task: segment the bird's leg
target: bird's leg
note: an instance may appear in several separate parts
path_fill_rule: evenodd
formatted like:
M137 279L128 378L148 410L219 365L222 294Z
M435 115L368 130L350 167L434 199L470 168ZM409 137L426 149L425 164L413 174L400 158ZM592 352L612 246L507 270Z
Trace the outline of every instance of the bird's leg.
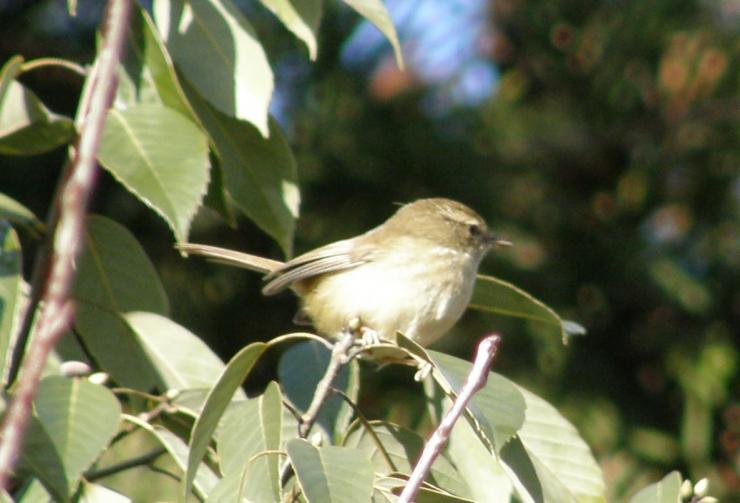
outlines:
M380 344L381 340L377 331L363 324L361 319L359 317L355 317L348 322L347 329L349 331L355 335L356 344L365 347Z

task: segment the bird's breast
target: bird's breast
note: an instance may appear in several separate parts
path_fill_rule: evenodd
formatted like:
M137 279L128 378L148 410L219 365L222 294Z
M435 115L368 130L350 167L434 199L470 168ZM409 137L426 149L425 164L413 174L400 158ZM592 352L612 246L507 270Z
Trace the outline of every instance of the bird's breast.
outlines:
M303 294L303 310L309 315L318 331L330 337L337 337L352 319L359 319L362 325L374 330L383 338L393 340L399 331L424 346L430 344L450 329L463 313L471 297L479 260L466 253L440 248L421 255L416 253L412 256L400 256L396 252L350 269L321 276Z

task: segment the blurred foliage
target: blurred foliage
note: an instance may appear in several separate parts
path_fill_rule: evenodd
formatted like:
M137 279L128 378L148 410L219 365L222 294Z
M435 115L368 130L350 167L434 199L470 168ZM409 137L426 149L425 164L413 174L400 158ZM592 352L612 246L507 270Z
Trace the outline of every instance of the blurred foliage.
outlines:
M738 329L740 320L740 45L737 1L597 0L497 0L491 4L488 55L501 72L496 94L478 108L454 108L432 118L424 111L424 81L385 67L372 75L348 72L340 63L342 46L358 20L328 3L319 38L318 63L305 70L305 49L262 9L249 15L278 71L277 88L298 86L299 93L281 98L289 107L288 130L296 153L303 203L295 247L297 252L368 229L391 213L393 203L431 194L458 198L477 209L517 246L510 252L492 254L481 270L514 282L589 329L565 350L533 328L471 312L441 346L466 358L475 340L485 331L501 331L505 337L496 368L556 404L578 427L604 467L612 499L620 500L675 467L693 480L709 476L715 496L740 492L740 429ZM112 216L135 232L156 262L172 303L173 317L197 333L211 336L210 345L226 356L251 340L265 340L290 330L294 299L265 300L259 297L259 277L191 260L186 266L163 239L164 224L104 174L93 208ZM60 2L3 2L0 18L0 62L17 52L27 57L61 55L89 63L94 36L83 15L59 24L53 14ZM0 188L41 216L46 211L64 151L31 158L0 158ZM422 398L397 399L419 390L398 388L397 380L410 381L402 368L382 372L366 371L361 398L370 414L409 424ZM245 220L236 231L206 211L194 222L192 239L279 257L279 248ZM53 111L71 114L81 80L60 70L38 70L22 79Z

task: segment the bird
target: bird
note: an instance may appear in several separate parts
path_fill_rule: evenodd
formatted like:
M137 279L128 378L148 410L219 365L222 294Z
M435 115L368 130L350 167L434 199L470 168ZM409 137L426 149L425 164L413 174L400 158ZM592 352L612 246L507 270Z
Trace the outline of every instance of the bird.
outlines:
M300 299L298 319L309 320L319 334L336 341L342 334L359 329L363 339L394 343L399 332L423 347L428 346L445 334L461 317L471 298L480 262L491 248L512 245L509 241L491 232L483 218L471 208L455 200L437 197L420 199L403 205L382 224L360 235L325 245L284 262L205 244L184 243L177 246L184 255L200 255L214 261L265 273L262 294L269 296L291 289Z

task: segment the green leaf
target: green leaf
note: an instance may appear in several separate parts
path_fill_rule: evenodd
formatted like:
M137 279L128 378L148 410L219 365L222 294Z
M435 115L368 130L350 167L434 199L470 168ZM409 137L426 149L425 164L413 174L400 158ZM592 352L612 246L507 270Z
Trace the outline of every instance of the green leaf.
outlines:
M75 489L79 478L83 471L93 463L108 444L118 428L121 412L119 403L113 394L106 388L82 379L70 379L54 376L42 379L33 402L34 410L41 424L51 440L63 464L70 491Z
M372 436L363 423L356 421L352 426L343 443L345 447L356 449L367 454L372 461L376 475L389 475L395 473L410 475L415 464L424 446L424 439L416 433L401 426L386 422L376 421L370 422ZM469 497L470 491L467 486L448 459L444 455L437 458L431 469L426 482L458 496ZM376 438L394 465L390 466L379 445Z
M55 114L47 109L35 94L15 80L24 59L18 55L9 60L0 71L0 154L11 155L36 155L53 149L70 141L75 136L75 129L72 120L66 117Z
M185 116L165 106L145 104L121 110L110 110L107 117L99 151L99 158L103 166L130 191L164 218L179 242L186 241L191 222L206 193L209 177L209 164L207 138L196 125Z
M131 19L127 36L127 45L122 59L116 98L114 106L119 109L125 109L135 105L148 104L165 106L187 117L193 122L197 122L197 118L190 106L181 87L172 61L151 17L146 10L137 5Z
M31 211L23 205L5 194L0 193L0 219L4 219L24 225L36 230L40 230L43 225Z
M354 503L358 501L369 501L373 491L373 471L372 464L365 454L353 449L335 446L326 446L319 448L302 439L294 439L287 443L287 451L291 462L304 496L309 503Z
M476 426L479 431L491 444L497 452L520 430L525 420L525 400L517 386L504 377L494 373L490 373L486 385L474 395L468 405L468 409L472 414L476 422ZM457 393L462 387L473 364L443 353L427 350L428 354L435 366L434 378L446 393L452 392Z
M20 242L16 233L6 222L0 220L0 382L5 383L6 377L6 369L8 362L10 345L15 333L15 327L22 296L21 290L22 286L22 271Z
M245 497L248 501L277 502L281 500L280 488L279 459L276 455L259 455L268 451L279 451L281 444L282 412L282 398L277 383L271 382L261 396L236 404L229 408L224 416L218 437L218 452L221 462L221 469L225 477L236 476L240 481L231 497L224 498L230 501L240 501Z
M629 503L680 503L682 500L680 494L682 479L678 471L672 471L660 481L644 488L634 495L629 501Z
M547 501L562 501L595 502L606 501L603 475L590 450L573 425L559 414L553 406L525 389L519 387L526 403L526 419L515 440L504 448L501 453L502 460L513 469L518 480L535 500L539 494Z
M17 503L48 503L52 500L52 496L37 479L32 479L22 487L14 497L14 501Z
M315 61L317 56L317 34L322 14L322 0L261 0L261 3L274 13L289 30L306 44L309 52L310 59Z
M521 289L507 282L491 276L483 275L478 275L473 296L469 308L476 309L500 315L518 317L546 324L552 328L554 333L560 336L565 345L568 341L571 335L577 335L585 333L585 329L574 322L561 319L554 310Z
M322 344L315 341L306 341L292 346L282 354L278 366L278 375L287 400L300 412L305 412L311 403L317 385L324 375L331 357L330 351ZM346 429L351 419L353 411L345 401L339 396L330 396L326 401L317 417L316 424L322 428L327 438L333 439ZM348 395L352 401L356 402L359 389L358 378L358 369L356 361L352 360L348 365L343 366L333 383L333 387L342 391Z
M167 299L156 271L134 237L121 225L104 217L93 216L88 219L85 248L77 262L78 272L73 292L76 303L76 327L87 348L104 370L110 373L119 384L147 391L156 386L160 385L160 381L143 347L123 316L128 311L147 311L163 314L168 312Z
M178 436L169 430L159 425L152 425L134 416L125 416L126 420L138 426L152 435L165 449L178 467L184 472L187 466L189 458L189 449L187 444ZM203 463L199 463L197 467L193 481L193 487L196 493L202 498L209 494L217 484L218 478L210 468Z
M291 256L293 235L300 199L297 183L297 168L291 149L280 128L274 120L269 121L270 135L268 139L263 138L254 127L247 123L224 115L212 107L185 83L185 89L192 104L208 132L217 151L223 176L223 185L231 201L238 209L278 242L287 256Z
M400 494L407 483L406 479L395 477L380 477L375 481L372 503L396 503ZM460 497L436 490L431 487L425 485L420 488L413 503L482 503L479 501ZM497 500L499 502L509 500Z
M273 90L273 74L266 56L249 22L229 0L207 0L187 3L180 0L155 0L153 9L155 21L177 66L194 85L198 92L220 111L229 116L250 122L266 137L268 136L268 109Z
M219 375L223 372L225 365L220 359L203 341L183 327L165 317L155 313L143 312L132 312L125 315L125 319L137 335L140 343L148 355L167 389L183 390L213 387ZM238 389L239 398L245 399L246 395Z
M129 503L133 500L125 496L102 485L86 482L83 481L82 493L79 499L79 503Z
M43 485L46 490L58 500L67 501L71 492L70 483L65 472L65 466L51 438L37 417L34 415L30 416L20 456L21 466L31 472Z
M483 444L468 421L458 421L451 432L447 448L445 452L457 468L458 475L467 485L470 489L470 498L479 503L496 503L504 501L510 501L513 490L512 482L498 461Z
M392 45L398 67L404 69L404 63L403 56L395 27L385 6L381 0L343 0L346 4L350 6L374 25L382 32Z
M254 343L247 346L237 353L229 362L213 388L210 392L202 411L193 428L190 441L190 450L186 473L182 480L182 489L181 494L184 499L189 493L196 469L205 454L215 430L222 415L231 401L235 393L267 346L263 343Z

